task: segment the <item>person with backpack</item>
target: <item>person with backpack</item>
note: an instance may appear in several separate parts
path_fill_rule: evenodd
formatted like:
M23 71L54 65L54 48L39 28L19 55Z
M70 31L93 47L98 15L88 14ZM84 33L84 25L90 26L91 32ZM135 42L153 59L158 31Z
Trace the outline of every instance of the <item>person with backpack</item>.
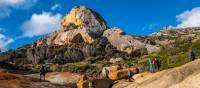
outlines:
M103 78L102 77L101 73L102 75L101 71L102 69L102 65L100 64L99 64L97 66L98 71L96 72L98 73L96 78L99 79Z
M154 73L155 67L152 60L150 59L149 58L149 63L150 67L149 65L150 71L152 73Z
M42 80L42 75L44 79L45 81L46 72L47 74L48 70L47 66L43 65L40 69L40 80Z
M190 61L194 61L196 58L194 51L193 52L192 48L189 49L190 57Z
M154 68L154 72L158 71L158 61L155 57L153 60Z
M104 75L105 79L109 79L109 75L108 77L109 73L109 70L105 68L105 77Z
M132 73L130 69L130 66L128 69L128 81L130 82L131 81Z

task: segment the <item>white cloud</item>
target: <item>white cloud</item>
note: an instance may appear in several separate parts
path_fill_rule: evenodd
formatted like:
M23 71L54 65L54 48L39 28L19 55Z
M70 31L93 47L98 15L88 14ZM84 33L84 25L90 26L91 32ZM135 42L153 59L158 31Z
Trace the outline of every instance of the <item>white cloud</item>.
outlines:
M188 10L176 16L178 22L179 22L181 23L176 26L178 28L193 27L200 27L200 7L196 7L196 8L191 9L193 10Z
M55 9L61 10L62 8L61 4L54 4L51 8L51 10L57 10Z
M32 6L34 4L36 4L34 3L38 1L36 0L0 0L0 6L3 7L7 7L20 8L28 8Z
M61 14L51 15L53 14L48 12L44 12L41 14L33 14L30 20L26 21L22 26L22 28L23 36L21 37L31 37L39 35L42 35L54 32L54 31L58 29L56 28L59 28L60 22L62 17Z
M25 2L25 0L1 0L0 3L0 5L7 6L13 6L21 4Z
M14 39L11 38L2 34L0 34L0 48L3 52L8 46L6 45L8 45L13 42L14 42Z
M33 6L37 1L38 0L0 0L0 18L4 18L10 16L11 12L11 9L27 9Z

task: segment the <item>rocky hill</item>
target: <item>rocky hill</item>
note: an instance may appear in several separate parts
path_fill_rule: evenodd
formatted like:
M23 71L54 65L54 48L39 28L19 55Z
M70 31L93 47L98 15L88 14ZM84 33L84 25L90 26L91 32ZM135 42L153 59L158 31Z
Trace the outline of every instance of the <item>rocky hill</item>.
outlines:
M158 32L157 32L150 34L150 37L153 38L154 41L158 44L163 45L167 45L172 44L179 40L179 41L182 40L186 40L184 39L190 40L195 39L200 37L200 27L192 27L188 28L179 28L173 29L169 28L163 29Z
M96 12L90 9L83 6L75 6L64 18L62 21L59 29L53 33L46 36L40 39L29 45L19 48L14 51L8 52L1 54L2 60L5 60L2 58L16 57L19 61L23 61L23 63L32 63L36 64L49 63L56 63L63 64L73 62L77 62L85 59L89 57L98 57L105 58L109 59L113 57L121 57L125 59L129 59L129 56L134 56L132 57L138 56L142 54L147 54L148 52L152 52L156 51L160 48L156 46L151 44L146 44L125 33L120 29L115 27L113 28L109 28L103 18Z

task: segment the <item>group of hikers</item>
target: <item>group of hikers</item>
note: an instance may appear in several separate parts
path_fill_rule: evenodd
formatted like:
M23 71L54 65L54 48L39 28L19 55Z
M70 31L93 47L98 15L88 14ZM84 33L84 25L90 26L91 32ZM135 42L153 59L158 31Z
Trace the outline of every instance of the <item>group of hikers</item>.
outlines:
M150 60L152 59L149 59L149 71L152 73L156 72L157 70L158 72L159 67L159 63L160 63L157 58L153 58L155 59Z

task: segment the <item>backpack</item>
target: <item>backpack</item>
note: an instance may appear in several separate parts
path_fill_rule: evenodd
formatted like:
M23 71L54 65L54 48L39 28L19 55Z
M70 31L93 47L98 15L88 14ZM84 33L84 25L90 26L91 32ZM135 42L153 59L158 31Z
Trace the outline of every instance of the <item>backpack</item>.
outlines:
M40 70L41 73L45 73L48 72L48 68L46 66L42 66Z

